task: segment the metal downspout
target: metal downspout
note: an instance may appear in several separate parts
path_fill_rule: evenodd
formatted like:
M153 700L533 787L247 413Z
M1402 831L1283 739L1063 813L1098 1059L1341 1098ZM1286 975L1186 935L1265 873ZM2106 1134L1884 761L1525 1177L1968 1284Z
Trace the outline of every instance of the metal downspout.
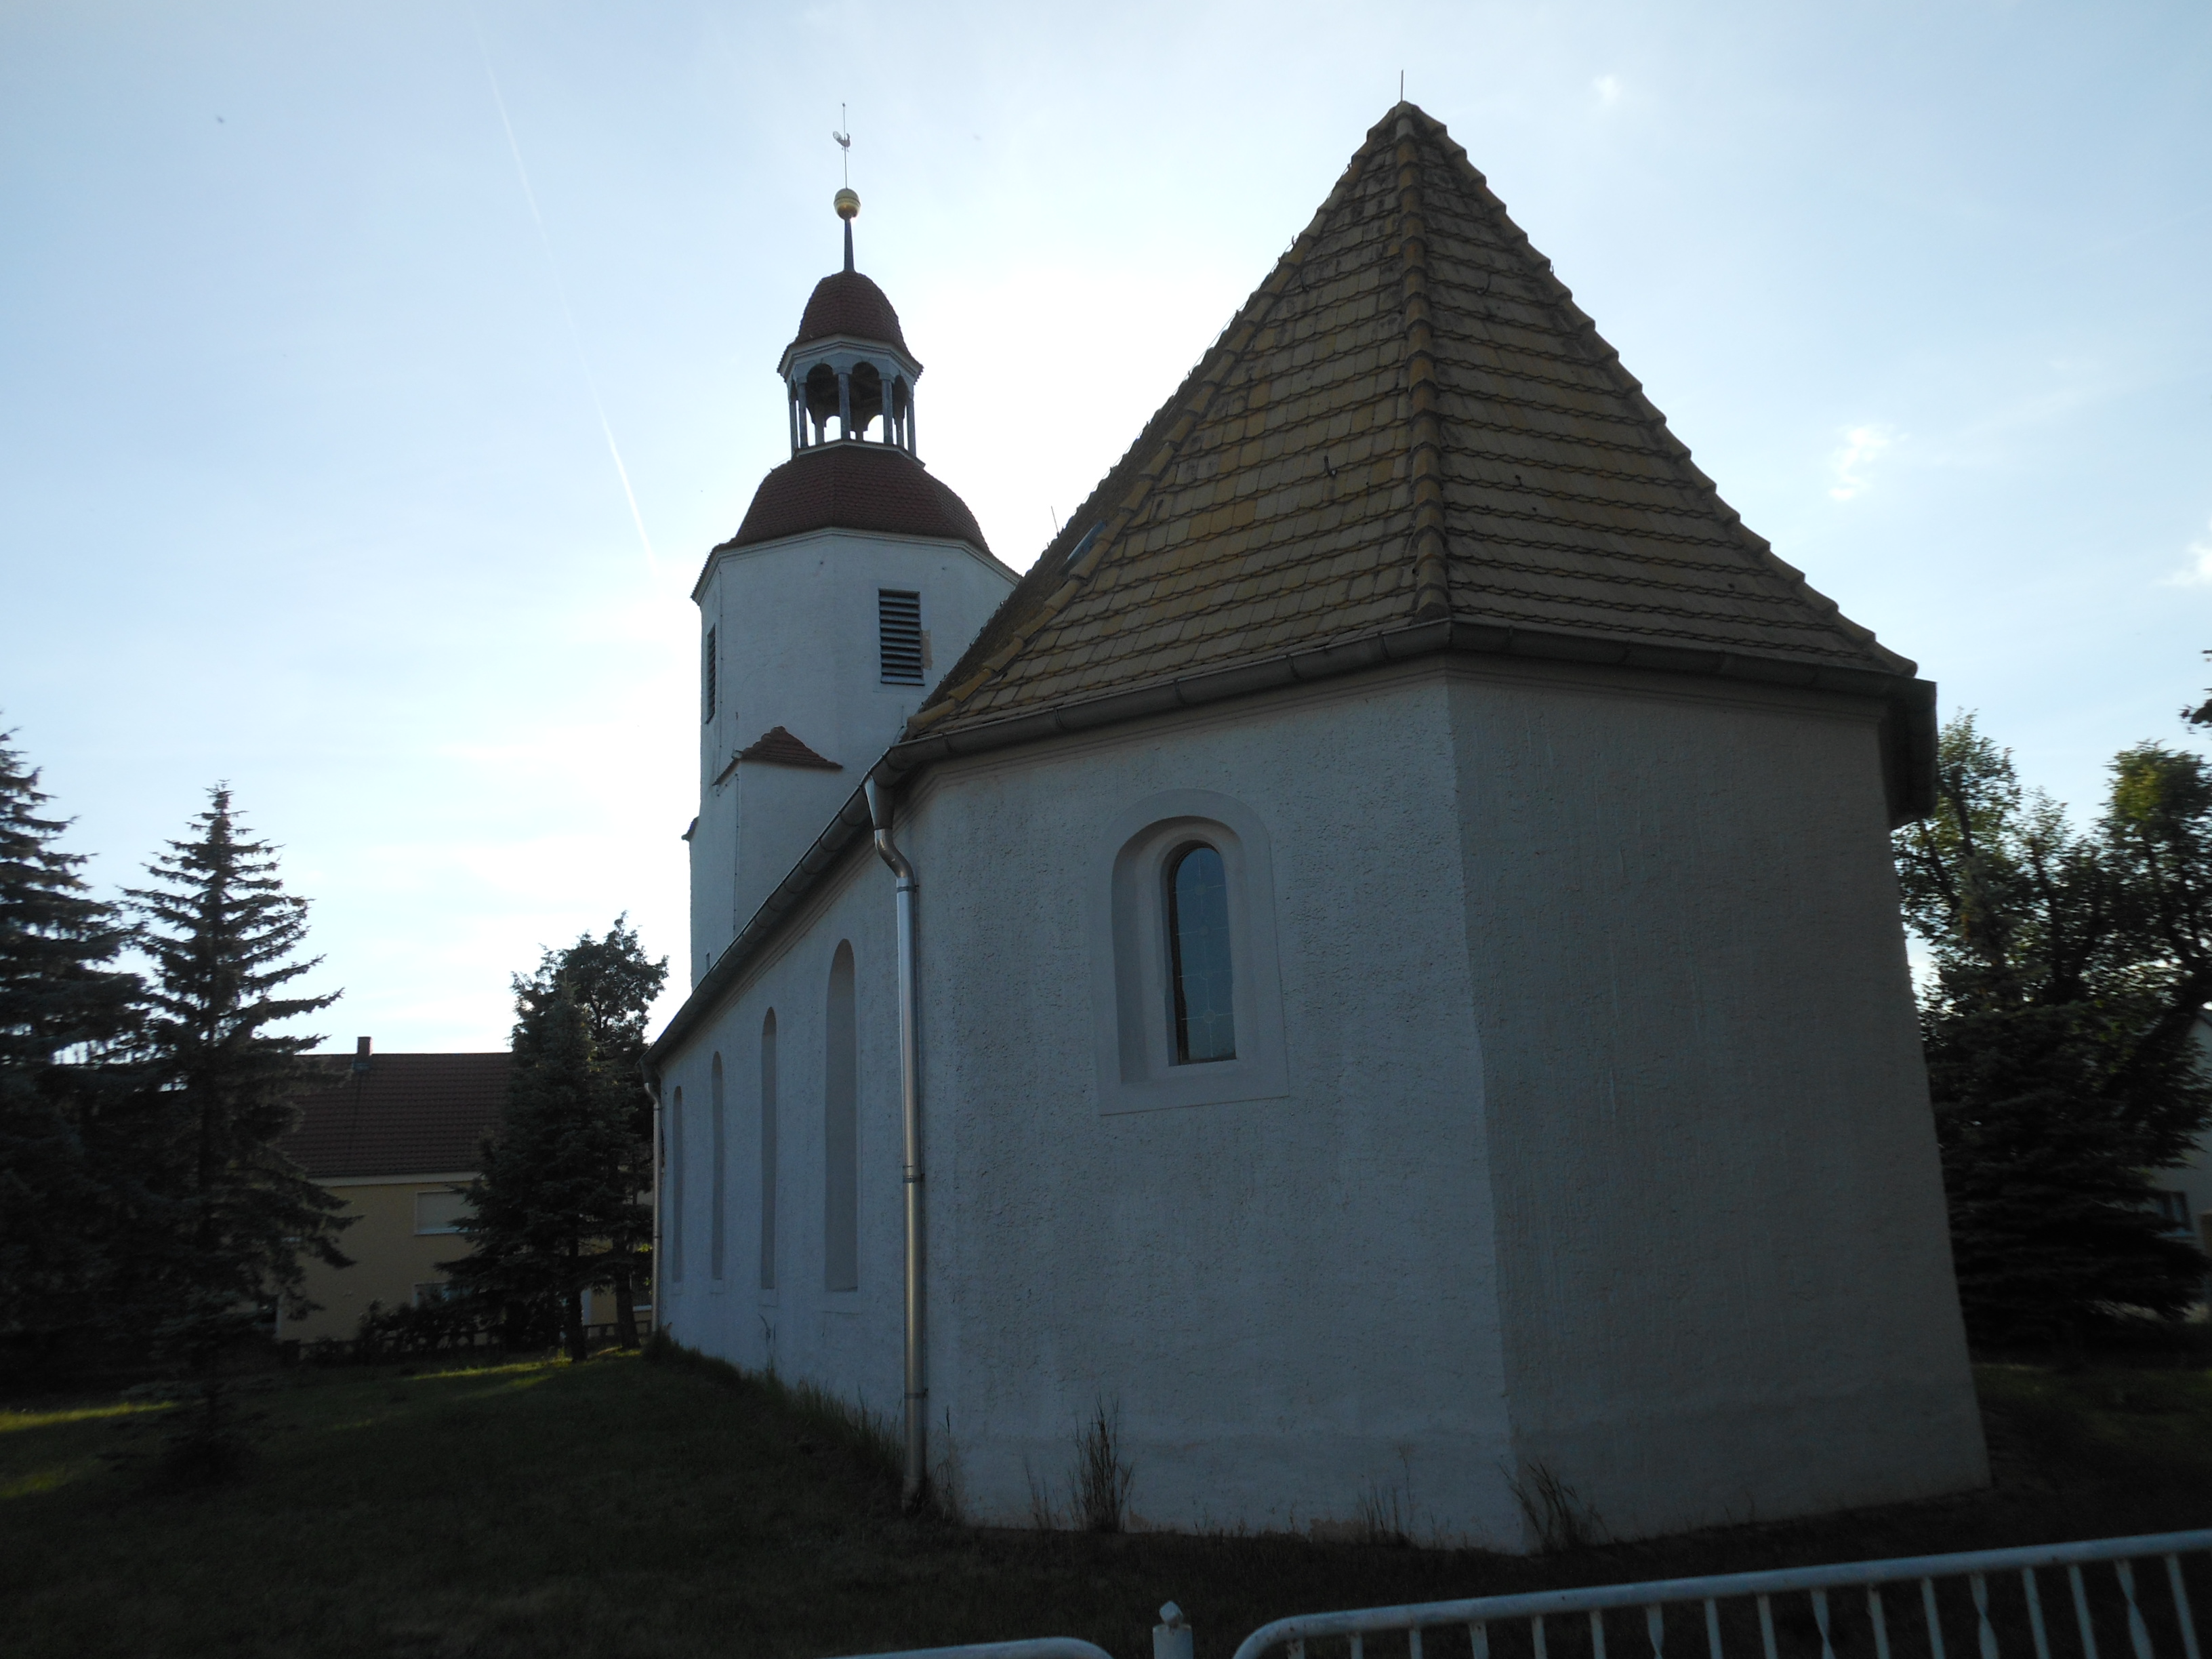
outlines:
M641 1062L644 1085L652 1103L651 1134L652 1178L650 1194L652 1224L649 1235L650 1263L649 1279L653 1332L657 1334L664 1326L665 1310L661 1291L662 1237L662 1174L665 1158L660 1079L649 1057Z
M925 1334L923 1179L921 1087L918 1059L918 965L915 930L915 897L918 884L914 867L892 839L890 803L872 775L864 784L877 852L895 875L905 1242L904 1282L904 1460L902 1498L908 1509L926 1502L927 1486L927 1421Z

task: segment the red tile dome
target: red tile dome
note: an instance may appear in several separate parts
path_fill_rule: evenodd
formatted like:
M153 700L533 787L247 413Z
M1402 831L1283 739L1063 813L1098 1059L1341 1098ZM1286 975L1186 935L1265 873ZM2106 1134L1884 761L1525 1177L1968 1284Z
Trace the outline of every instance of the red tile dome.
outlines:
M887 343L908 356L896 313L881 289L868 276L847 270L826 276L817 283L805 307L793 349L817 341L839 336Z
M989 552L978 524L963 501L911 456L894 446L854 441L830 443L804 450L763 479L737 534L725 546L751 545L827 527L965 541L981 551Z

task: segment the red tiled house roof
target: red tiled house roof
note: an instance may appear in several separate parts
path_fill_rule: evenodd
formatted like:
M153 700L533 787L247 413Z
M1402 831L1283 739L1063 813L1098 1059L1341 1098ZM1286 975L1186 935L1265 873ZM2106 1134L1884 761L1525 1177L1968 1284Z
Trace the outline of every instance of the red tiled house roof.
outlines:
M313 1056L331 1075L332 1085L300 1097L301 1121L279 1147L315 1179L461 1174L479 1169L481 1139L497 1127L506 1098L512 1055L503 1052L451 1054L378 1054L369 1056L366 1073L353 1072L353 1055Z

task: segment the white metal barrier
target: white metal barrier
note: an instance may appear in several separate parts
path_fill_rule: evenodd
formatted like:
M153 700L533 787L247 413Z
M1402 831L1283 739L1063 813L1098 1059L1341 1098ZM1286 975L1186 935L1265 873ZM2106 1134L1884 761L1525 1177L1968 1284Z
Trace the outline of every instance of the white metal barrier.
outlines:
M860 1656L860 1659L1112 1659L1112 1656L1091 1643L1071 1638L1047 1638L911 1650Z
M1667 1607L1701 1604L1708 1659L1723 1659L1723 1607L1754 1603L1763 1659L1779 1659L1774 1598L1806 1595L1820 1659L1835 1659L1847 1608L1831 1607L1830 1591L1864 1589L1863 1641L1856 1614L1847 1646L1872 1659L1948 1659L1937 1583L1963 1579L1970 1595L1978 1659L2002 1659L1992 1613L1991 1577L2015 1573L2035 1659L2100 1659L2099 1619L2110 1636L2124 1625L2132 1659L2163 1659L2151 1625L2172 1625L2179 1634L2179 1659L2203 1659L2183 1570L2182 1557L2212 1550L2212 1529L2085 1542L1545 1592L1292 1616L1261 1626L1237 1648L1235 1659L1257 1659L1279 1647L1292 1659L1305 1659L1307 1642L1323 1638L1346 1638L1350 1659L1364 1659L1366 1638L1403 1632L1408 1659L1425 1659L1424 1634L1462 1630L1471 1659L1553 1659L1547 1619L1586 1614L1589 1659L1607 1659L1607 1612L1640 1609L1651 1659L1666 1659ZM1917 1582L1925 1642L1902 1640L1906 1654L1894 1656L1881 1587ZM2079 1643L2052 1644L2036 1572L2064 1568ZM2139 1599L2134 1561L2162 1559L2166 1594ZM2083 1568L2104 1562L2112 1565L2118 1597L2093 1591ZM1527 1638L1500 1641L1512 1651L1493 1656L1493 1640L1526 1622ZM1961 1627L1966 1616L1954 1589L1952 1618ZM1996 1618L2008 1624L2012 1609L2000 1606ZM1812 1642L1789 1644L1810 1656Z

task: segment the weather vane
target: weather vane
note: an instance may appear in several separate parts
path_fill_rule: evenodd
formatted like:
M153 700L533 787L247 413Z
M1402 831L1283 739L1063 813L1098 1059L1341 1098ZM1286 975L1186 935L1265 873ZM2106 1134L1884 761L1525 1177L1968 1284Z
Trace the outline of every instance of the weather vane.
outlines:
M845 106L841 103L840 129L832 131L832 137L842 153L844 183L833 199L836 213L843 222L845 270L849 273L854 270L852 223L860 209L860 199L849 185L849 155L852 137L844 129L849 125Z

